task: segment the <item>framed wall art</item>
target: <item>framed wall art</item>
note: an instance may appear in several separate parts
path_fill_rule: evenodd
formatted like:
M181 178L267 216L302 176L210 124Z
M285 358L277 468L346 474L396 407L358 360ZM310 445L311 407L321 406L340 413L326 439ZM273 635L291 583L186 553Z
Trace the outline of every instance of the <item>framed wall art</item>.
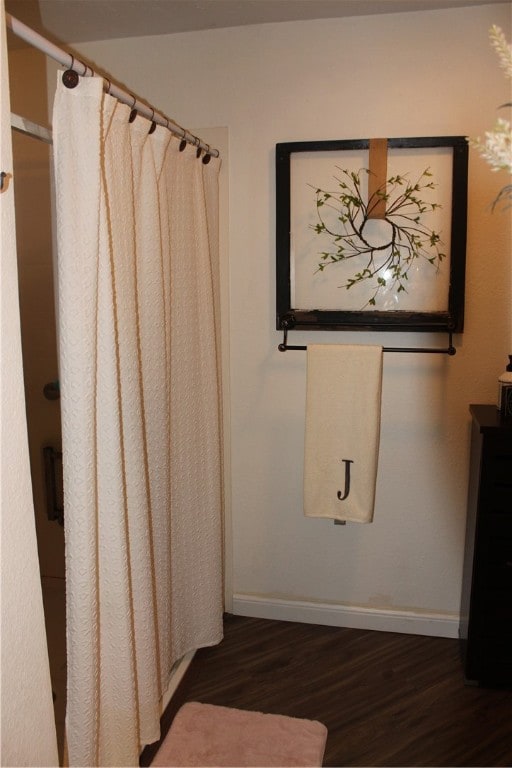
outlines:
M277 329L343 329L459 332L463 331L467 208L468 145L464 136L344 140L285 143L276 144L276 225Z

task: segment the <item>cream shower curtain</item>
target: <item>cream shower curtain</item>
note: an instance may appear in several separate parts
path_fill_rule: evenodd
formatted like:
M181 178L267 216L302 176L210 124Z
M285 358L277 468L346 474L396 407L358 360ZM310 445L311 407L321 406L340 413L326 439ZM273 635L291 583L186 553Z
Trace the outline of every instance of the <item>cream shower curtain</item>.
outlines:
M67 740L70 766L136 766L141 748L159 738L160 700L168 682L172 664L188 651L219 642L222 636L222 501L217 232L219 159L204 165L190 145L180 153L180 142L161 126L149 135L150 122L139 116L129 124L130 109L104 93L100 78L82 78L75 89L64 88L59 76L53 118L57 210L59 333L65 498L68 667Z

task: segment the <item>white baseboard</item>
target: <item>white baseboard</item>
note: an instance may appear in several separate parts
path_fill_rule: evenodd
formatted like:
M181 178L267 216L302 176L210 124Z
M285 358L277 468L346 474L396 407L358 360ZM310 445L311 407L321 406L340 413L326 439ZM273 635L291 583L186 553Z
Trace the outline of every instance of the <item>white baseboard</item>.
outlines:
M335 604L278 599L236 593L233 597L233 614L242 616L343 627L452 638L458 638L459 614L444 614L398 610L379 609Z

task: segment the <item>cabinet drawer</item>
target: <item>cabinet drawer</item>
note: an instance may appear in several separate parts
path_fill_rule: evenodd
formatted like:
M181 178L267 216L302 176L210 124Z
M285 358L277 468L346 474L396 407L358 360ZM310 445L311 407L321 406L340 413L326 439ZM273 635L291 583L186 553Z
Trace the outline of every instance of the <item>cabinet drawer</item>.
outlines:
M512 601L512 537L499 536L499 534L489 534L482 537L478 544L478 556L479 564L477 578L477 583L479 588L504 591L508 591L510 600Z
M482 484L480 496L481 512L482 515L493 514L508 516L512 519L512 484L510 488L504 484L493 483L493 484L486 483Z
M483 685L487 682L500 685L509 684L512 682L512 657L510 643L507 639L500 640L484 640L478 643L479 658L478 663L478 677Z
M486 441L482 462L480 490L481 510L482 514L493 513L508 514L512 515L512 441L510 437L503 437Z
M472 626L472 630L475 636L487 640L502 640L508 643L512 656L512 593L507 591L497 591L491 592L483 590L475 594L474 605L474 620Z

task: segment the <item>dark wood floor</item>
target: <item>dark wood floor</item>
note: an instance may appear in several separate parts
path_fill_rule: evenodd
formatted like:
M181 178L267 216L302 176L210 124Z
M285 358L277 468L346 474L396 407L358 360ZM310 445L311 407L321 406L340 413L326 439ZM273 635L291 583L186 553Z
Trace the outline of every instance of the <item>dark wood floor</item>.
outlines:
M329 732L324 760L326 766L512 766L512 690L487 689L464 685L457 640L264 620L226 615L225 620L225 638L219 646L199 651L168 717L185 701L194 701L319 720L327 726ZM141 765L148 765L153 753L148 748Z

